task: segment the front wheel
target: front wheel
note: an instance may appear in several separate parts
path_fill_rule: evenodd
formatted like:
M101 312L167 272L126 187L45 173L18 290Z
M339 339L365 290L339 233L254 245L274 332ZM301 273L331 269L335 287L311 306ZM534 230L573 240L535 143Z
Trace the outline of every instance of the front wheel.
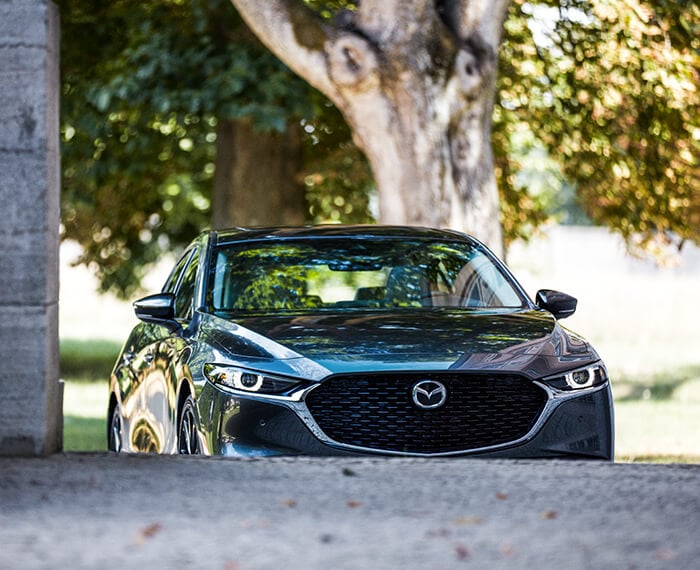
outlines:
M112 410L109 420L108 431L108 450L114 452L118 453L122 451L122 437L123 425L119 405L115 405Z
M193 398L189 395L183 404L179 415L178 430L178 450L179 454L191 455L195 455L200 453L198 436L196 424L195 407Z

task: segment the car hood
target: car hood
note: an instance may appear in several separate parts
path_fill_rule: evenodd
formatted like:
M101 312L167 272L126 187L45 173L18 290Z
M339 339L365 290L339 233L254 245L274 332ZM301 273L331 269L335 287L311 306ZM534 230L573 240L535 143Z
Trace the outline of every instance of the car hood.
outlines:
M534 378L583 365L598 359L598 355L582 338L565 329L547 312L516 310L473 311L440 309L416 311L318 314L301 314L277 316L257 316L227 321L210 315L202 324L201 329L210 342L242 364L280 373L302 374L308 378L321 378L333 373L391 370L458 370L518 372Z

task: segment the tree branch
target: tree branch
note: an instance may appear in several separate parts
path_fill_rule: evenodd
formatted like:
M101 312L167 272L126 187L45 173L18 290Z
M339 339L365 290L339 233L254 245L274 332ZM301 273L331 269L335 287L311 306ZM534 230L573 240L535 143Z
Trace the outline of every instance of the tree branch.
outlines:
M242 18L264 44L291 69L330 98L336 101L338 92L331 78L325 51L327 44L337 38L339 31L324 22L298 0L231 0Z

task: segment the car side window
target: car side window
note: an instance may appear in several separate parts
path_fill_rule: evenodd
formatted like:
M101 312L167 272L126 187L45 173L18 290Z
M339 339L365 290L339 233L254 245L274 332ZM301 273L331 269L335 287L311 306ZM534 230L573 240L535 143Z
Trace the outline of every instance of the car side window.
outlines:
M198 252L196 249L191 256L189 262L184 270L180 283L175 296L175 318L185 320L191 319L194 303L194 297L196 286L196 281L198 266Z

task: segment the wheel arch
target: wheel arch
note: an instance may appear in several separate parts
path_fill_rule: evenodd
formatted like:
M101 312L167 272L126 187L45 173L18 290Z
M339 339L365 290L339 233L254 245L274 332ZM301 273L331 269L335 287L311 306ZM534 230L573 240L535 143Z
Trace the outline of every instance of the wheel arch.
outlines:
M119 415L120 435L120 439L118 449L113 449L112 444L112 437L114 436L113 429L114 414L119 408L120 404L116 392L110 392L106 422L106 448L110 451L120 451L124 448L122 428L123 430L123 419L121 416L121 410Z
M191 385L186 380L182 380L179 385L178 391L177 404L176 443L179 453L183 453L180 440L181 432L181 424L184 420L184 413L188 400L190 401L189 408L189 412L192 417L190 422L193 422L194 436L196 443L196 451L190 451L186 452L198 454L202 453L202 449L206 449L205 443L198 427L198 416L197 405L195 401L194 391Z
M114 411L118 405L118 401L115 392L110 392L107 414L106 428L107 442L109 442L110 433L111 429L111 423L112 415Z
M181 413L183 405L187 398L191 396L194 398L193 391L187 381L183 379L180 383L178 388L177 405L177 420L179 424L179 422Z

